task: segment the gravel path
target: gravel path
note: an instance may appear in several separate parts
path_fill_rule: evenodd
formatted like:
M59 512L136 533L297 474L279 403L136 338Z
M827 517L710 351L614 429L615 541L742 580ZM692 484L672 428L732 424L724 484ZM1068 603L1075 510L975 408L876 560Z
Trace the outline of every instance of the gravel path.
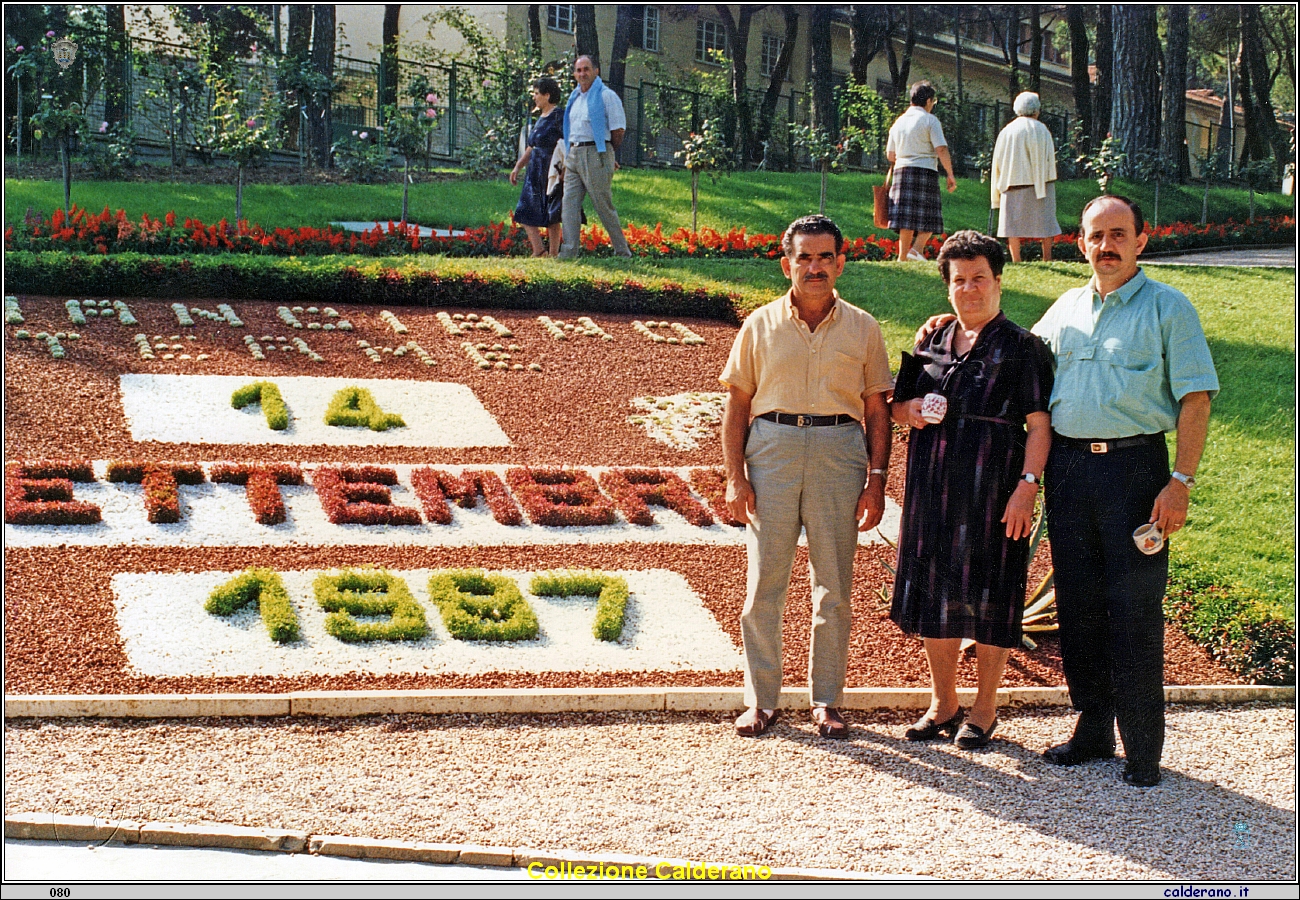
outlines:
M1233 707L1170 706L1164 784L1146 792L1122 785L1118 759L1062 771L1040 761L1038 750L1069 735L1073 715L1061 710L1021 711L1004 718L989 752L967 754L947 745L910 745L900 738L910 713L859 714L851 742L818 739L801 715L794 715L763 740L738 739L725 717L678 714L615 714L575 716L385 717L353 720L9 721L5 731L6 812L43 811L183 822L209 821L381 838L460 842L852 869L887 875L993 879L1060 879L1295 880L1295 713L1289 707L1252 705Z

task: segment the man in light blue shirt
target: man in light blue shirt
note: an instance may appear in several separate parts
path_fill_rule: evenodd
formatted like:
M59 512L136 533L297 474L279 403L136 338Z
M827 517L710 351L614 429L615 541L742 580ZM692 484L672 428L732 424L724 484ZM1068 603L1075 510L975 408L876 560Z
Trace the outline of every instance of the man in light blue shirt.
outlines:
M1045 497L1057 591L1063 665L1072 702L1081 713L1070 741L1045 751L1047 762L1068 766L1114 755L1116 722L1126 751L1125 782L1142 788L1157 785L1164 732L1162 603L1168 575L1168 543L1150 556L1139 550L1131 534L1137 527L1153 522L1167 539L1186 523L1190 493L1206 440L1211 401L1220 388L1197 313L1183 293L1147 278L1136 262L1147 241L1141 210L1128 198L1103 195L1084 207L1078 244L1094 272L1089 285L1063 294L1032 330L1047 342L1056 359L1056 377L1049 407L1055 434L1045 477ZM1164 432L1177 432L1175 464L1171 474Z
M625 258L631 255L612 201L612 178L616 167L616 155L626 131L626 116L620 97L601 82L598 68L590 56L582 55L575 60L574 75L577 86L569 98L563 117L563 131L566 151L562 219L564 237L559 258L577 258L581 247L580 233L583 199L589 194L597 214L609 235L614 254Z

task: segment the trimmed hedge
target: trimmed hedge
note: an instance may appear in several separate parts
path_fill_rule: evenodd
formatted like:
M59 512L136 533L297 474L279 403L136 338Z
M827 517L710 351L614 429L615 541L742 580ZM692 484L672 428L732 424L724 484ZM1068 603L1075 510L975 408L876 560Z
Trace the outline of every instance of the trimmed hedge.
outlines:
M535 639L540 631L536 615L523 596L514 580L504 575L488 574L481 570L450 570L433 574L429 582L430 598L439 608L448 631L458 640L503 642Z
M319 605L331 614L325 620L326 631L340 640L351 643L373 641L415 641L427 636L428 627L423 608L416 602L404 580L385 571L360 571L346 570L337 575L322 574L314 580L314 592ZM390 621L358 623L353 615L376 617L388 615Z
M559 572L539 573L534 577L529 588L537 596L595 596L599 599L592 633L598 640L614 642L621 640L629 591L626 581L620 577L592 571L566 571Z
M279 644L298 640L299 626L295 609L278 573L268 568L251 568L214 589L205 604L205 610L211 614L226 617L251 603L255 603L271 638Z
M1182 627L1193 640L1205 647L1218 662L1255 684L1292 685L1296 684L1296 626L1266 604L1263 598L1248 589L1228 585L1195 564L1171 560L1169 590L1163 607L1166 617Z
M289 422L289 412L278 388L272 381L260 380L240 388L233 392L231 402L232 407L237 410L254 403L259 403L268 425L271 429L281 431L287 429Z
M354 386L349 386L339 390L328 405L324 418L326 424L332 426L368 427L372 431L382 432L392 428L406 426L400 414L384 412L367 389Z
M308 305L359 304L525 310L565 309L604 313L636 313L644 315L694 317L737 323L736 303L740 295L687 288L667 280L593 280L580 271L567 278L545 273L442 274L417 263L335 256L314 258L235 256L153 257L136 253L90 256L59 252L10 251L5 254L7 291L47 295L79 295L178 298L276 299L279 303Z

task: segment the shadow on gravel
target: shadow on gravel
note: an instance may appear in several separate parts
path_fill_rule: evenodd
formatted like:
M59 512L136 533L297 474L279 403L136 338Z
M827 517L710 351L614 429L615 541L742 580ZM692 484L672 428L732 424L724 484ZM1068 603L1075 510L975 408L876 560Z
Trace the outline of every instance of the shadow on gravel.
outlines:
M901 727L887 733L874 723L854 726L850 740L827 740L801 729L781 728L775 736L823 751L965 801L989 816L1036 830L1042 835L1126 859L1184 880L1246 880L1295 876L1295 814L1174 770L1177 760L1166 760L1161 785L1148 789L1134 788L1122 782L1123 756L1064 769L1044 762L1038 747L1025 747L996 737L985 751L965 752L945 743L911 743L900 737ZM984 761L996 756L1013 763L1015 772L998 770Z

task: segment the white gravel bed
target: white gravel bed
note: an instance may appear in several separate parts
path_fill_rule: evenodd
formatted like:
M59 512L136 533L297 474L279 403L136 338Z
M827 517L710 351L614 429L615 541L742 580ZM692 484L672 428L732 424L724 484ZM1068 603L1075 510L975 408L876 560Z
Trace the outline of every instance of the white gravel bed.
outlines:
M103 521L94 525L62 526L3 526L6 547L62 546L397 546L513 546L584 543L643 543L743 545L745 530L717 523L708 527L693 526L677 513L662 507L650 507L657 523L647 526L633 525L620 516L614 525L561 527L533 525L508 526L497 523L481 499L475 508L465 509L449 502L453 520L448 526L430 523L408 526L330 524L313 486L284 486L280 488L286 507L286 522L268 527L256 522L242 486L210 483L179 486L181 521L170 524L148 523L142 485L105 482L107 462L95 462L96 482L75 484L75 499L100 506ZM391 488L392 504L418 509L422 507L409 481L413 465L386 465L396 471L398 483ZM901 507L889 497L879 531L896 542L901 518ZM496 471L503 478L508 465L439 466L457 474L467 468ZM882 543L876 529L859 535L860 544ZM576 467L597 476L607 467ZM689 468L671 469L689 483ZM303 465L308 478L319 465ZM694 494L706 509L708 501Z
M793 714L761 740L735 737L729 716L630 714L535 716L381 717L361 720L9 721L5 749L6 813L37 811L177 822L216 822L392 839L473 843L858 870L882 875L985 879L1145 879L1236 882L1296 879L1295 710L1256 704L1238 707L1170 706L1163 784L1145 791L1121 783L1122 759L1061 770L1040 760L1040 749L1068 737L1074 715L1056 711L1007 711L989 751L967 753L945 744L911 745L900 736L913 713L857 714L851 741L818 739L803 714Z
M300 640L281 645L271 640L258 612L250 606L228 617L213 616L202 608L212 589L234 577L234 572L117 574L112 580L118 628L131 666L139 674L157 676L323 675L353 673L483 674L488 672L740 670L740 652L680 574L663 569L611 572L625 578L630 590L623 635L618 642L599 641L591 632L597 603L594 597L539 597L528 591L532 573L511 570L500 573L515 580L537 616L540 632L536 640L498 643L456 640L449 634L427 590L432 569L394 570L424 609L431 633L423 640L346 643L326 633L325 614L315 599L312 584L321 569L279 573L298 614Z
M177 443L449 447L511 446L507 435L466 384L398 379L368 379L297 376L247 376L122 374L119 381L123 408L134 441ZM401 414L406 426L377 432L364 427L328 426L323 419L326 409L336 393L347 386L368 389L384 412ZM276 384L289 410L290 424L283 432L269 429L259 403L236 410L230 404L234 391L261 379Z

